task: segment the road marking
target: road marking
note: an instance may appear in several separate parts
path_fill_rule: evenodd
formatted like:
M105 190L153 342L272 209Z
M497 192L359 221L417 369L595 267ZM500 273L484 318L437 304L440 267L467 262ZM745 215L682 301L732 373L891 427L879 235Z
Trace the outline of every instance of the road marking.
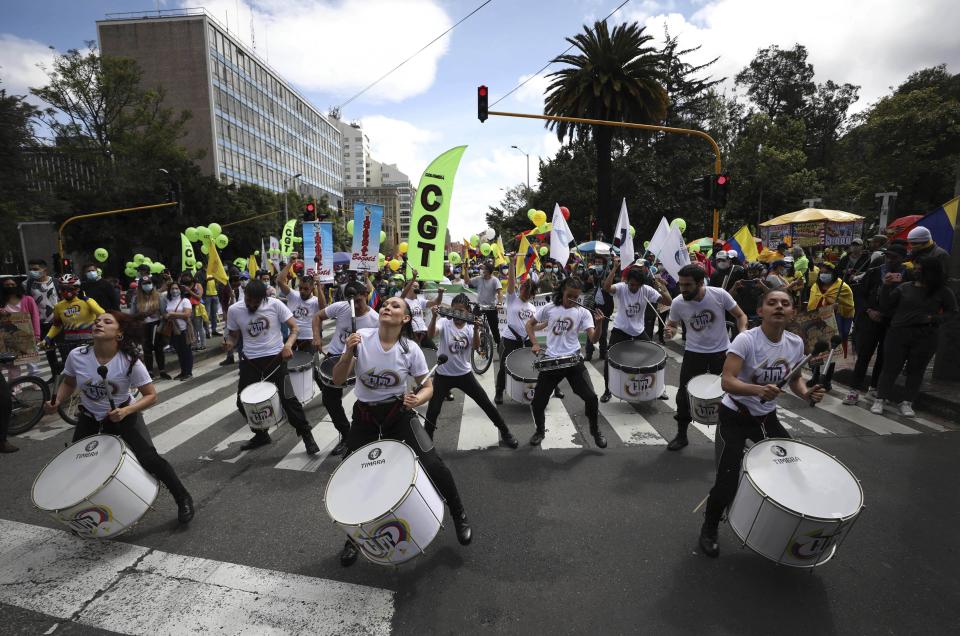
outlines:
M463 408L460 422L457 449L464 450L485 449L499 446L499 432L481 408L464 394ZM495 393L495 365L491 365L487 372L476 377L488 398Z
M339 634L350 633L389 634L394 610L394 594L389 590L175 554L114 541L93 541L76 538L62 531L0 519L0 602L117 633L238 634Z
M614 397L608 402L599 404L600 413L625 445L664 445L668 443L645 418L628 403ZM602 373L592 364L585 363L593 385L599 388L604 386Z
M860 426L880 435L895 434L919 434L919 431L883 416L872 413L867 409L843 405L841 400L831 395L826 395L817 407L856 425Z
M692 420L691 425L712 441L715 441L715 433L717 426L715 425L706 425ZM670 410L676 412L676 397L679 390L679 387L672 385L666 385L665 389L668 395L669 400L666 400L666 404Z
M200 399L204 398L225 387L238 384L239 378L237 374L228 372L221 376L203 383L185 392L167 400L159 400L156 406L144 411L144 418L148 425L177 410L184 407L197 404Z
M553 398L552 393L545 409L545 421L546 433L540 447L545 450L563 448L583 448L578 431L562 400ZM566 389L570 390L569 382Z
M921 417L916 417L911 420L938 432L945 432L953 430L944 426Z
M173 427L154 437L153 442L158 453L162 455L197 435L212 426L225 417L236 411L236 395L231 395L218 402Z
M340 437L339 432L335 429L329 414L325 414L318 424L312 429L312 433L320 449L320 453L310 456L306 451L302 444L298 443L275 467L279 469L294 470L309 472L315 472L339 442ZM346 389L342 400L342 404L349 420L351 416L356 397L353 390Z
M778 406L778 411L786 416L795 420L816 432L823 435L836 435L836 433L790 410Z

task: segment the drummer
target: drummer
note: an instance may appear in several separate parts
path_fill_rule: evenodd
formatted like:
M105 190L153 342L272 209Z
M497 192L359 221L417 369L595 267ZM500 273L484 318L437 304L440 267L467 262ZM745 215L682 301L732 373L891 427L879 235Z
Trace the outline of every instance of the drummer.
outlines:
M721 374L730 342L726 326L726 311L736 319L738 333L746 331L748 319L729 293L721 287L705 286L705 271L697 265L687 265L680 269L677 277L681 294L672 301L665 337L672 340L679 324L683 323L687 334L680 371L679 386L676 398L677 410L675 417L678 426L677 435L667 445L668 450L679 450L688 445L687 430L692 419L687 385L693 377L704 373Z
M534 333L538 330L548 328L546 355L550 357L580 356L579 334L584 331L592 343L597 344L601 331L595 328L596 322L606 319L601 311L595 310L593 315L576 301L582 290L582 283L576 276L565 278L554 293L552 302L538 309L533 317L526 324L527 336L533 344L532 349L534 354L538 354L541 349ZM598 401L582 358L576 365L552 370L541 370L539 374L531 407L537 430L529 441L532 446L539 446L545 436L545 410L552 391L562 379L567 379L572 389L585 403L585 412L590 425L590 431L598 447L605 448L607 443L598 426Z
M358 369L355 391L357 399L346 441L348 453L380 438L399 440L406 444L416 453L426 472L449 507L459 543L464 546L471 542L472 531L452 474L437 453L430 437L416 419L417 415L413 409L429 401L434 392L423 352L414 340L410 325L412 317L409 306L402 298L392 297L384 300L381 307L378 327L361 329L347 338L344 352L333 369L333 379L336 384L343 384L353 371L355 363ZM349 538L340 555L341 564L347 567L356 561L359 549ZM406 387L412 378L420 388L414 393L407 392Z
M79 386L80 390L80 402L77 425L73 435L73 442L100 433L119 436L133 452L141 466L165 485L177 503L179 521L186 524L194 517L195 511L192 498L169 463L157 453L140 412L157 402L157 392L140 357L144 327L143 321L118 311L108 311L95 318L92 331L93 344L74 349L68 354L57 394L44 406L48 414L56 413L59 404L65 403ZM134 400L131 391L134 387L140 391L140 397ZM106 371L106 380L98 373L102 366Z
M727 353L722 373L722 389L726 392L719 410L719 424L716 435L721 449L715 483L710 492L699 540L700 549L709 557L718 557L718 526L724 510L734 500L746 440L757 442L766 437L790 438L777 418L776 399L783 391L777 386L804 358L804 343L800 337L786 330L787 323L793 318L795 311L791 294L781 290L770 290L763 297L757 311L762 321L760 326L742 332L733 340ZM790 383L791 390L806 401L817 403L824 398L824 389L818 385L809 388L800 373Z
M231 306L228 316L224 347L228 354L232 352L241 333L243 334L243 351L240 359L237 404L240 414L246 416L240 395L244 388L256 382L270 382L277 387L281 405L289 421L303 441L307 453L315 454L320 451L313 437L301 404L294 392L289 379L286 361L293 356L293 346L298 337L299 329L296 321L287 306L274 297L267 298L267 287L262 281L255 279L249 282L244 290L244 301ZM269 432L265 430L256 430L253 437L241 446L241 450L249 450L271 443ZM289 335L284 343L280 323L285 323L289 329Z
M527 277L518 287L516 279L516 263L512 254L508 256L509 264L508 269L507 294L505 307L506 321L500 328L500 334L503 347L500 357L496 380L494 402L498 405L502 404L506 380L506 359L511 352L520 348L530 346L530 342L527 338L525 323L534 316L535 308L531 302L536 294L537 284L532 277Z
M609 350L617 343L630 340L650 340L645 332L645 313L649 304L656 303L668 305L673 301L665 283L659 278L652 278L655 288L644 283L644 274L640 267L632 266L628 269L625 282L614 283L615 278L621 271L619 257L614 257L612 268L603 282L604 291L614 297L616 310L607 348L608 356L604 363L604 391L599 400L606 404L612 397L609 387Z
M327 348L325 359L338 357L343 353L347 338L353 331L352 325L353 321L350 303L353 303L353 310L356 315L355 325L357 329L376 327L379 321L378 314L368 305L369 289L367 284L361 281L354 281L347 284L344 289L344 295L348 300L335 302L320 310L313 318L313 345L316 350L321 350L321 325L324 320L331 319L335 320L335 329ZM344 391L342 387L336 387L320 382L322 403L330 417L336 430L340 433L340 441L333 451L333 455L342 455L346 450L346 437L350 424L342 404Z
M283 268L278 276L277 281L281 291L286 298L287 307L291 312L298 325L298 336L294 346L294 350L310 352L314 351L313 324L313 319L325 304L322 295L315 295L315 283L314 278L305 274L297 279L298 291L292 290L290 284L295 263L302 262L297 259L291 258L290 262Z
M443 403L448 393L454 388L460 389L480 407L498 429L502 443L511 448L518 448L518 442L512 434L498 411L477 380L471 365L471 349L480 346L480 331L484 317L478 315L471 324L459 319L439 318L439 306L433 306L431 322L428 328L428 337L438 342L438 354L447 356L447 361L438 366L434 383L434 391L427 410L425 428L432 439ZM454 297L451 303L451 310L471 317L469 297L461 293Z
M431 307L438 305L442 302L443 289L441 288L438 296L434 300L429 301L421 295L422 291L421 283L418 279L418 271L412 268L412 276L403 289L401 296L410 307L412 316L412 329L416 342L425 348L436 349L436 345L428 335L425 316Z

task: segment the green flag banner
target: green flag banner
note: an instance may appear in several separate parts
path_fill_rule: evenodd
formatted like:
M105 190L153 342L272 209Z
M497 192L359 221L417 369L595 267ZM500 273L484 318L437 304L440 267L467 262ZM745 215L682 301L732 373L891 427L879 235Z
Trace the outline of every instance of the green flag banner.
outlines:
M194 250L191 243L185 234L181 233L182 271L195 271L196 263Z
M293 251L297 220L291 219L284 225L280 242L282 255L288 257Z
M437 281L442 280L445 245L449 213L455 175L466 146L459 146L446 151L431 162L422 175L411 217L408 245L408 266L417 269L420 279Z

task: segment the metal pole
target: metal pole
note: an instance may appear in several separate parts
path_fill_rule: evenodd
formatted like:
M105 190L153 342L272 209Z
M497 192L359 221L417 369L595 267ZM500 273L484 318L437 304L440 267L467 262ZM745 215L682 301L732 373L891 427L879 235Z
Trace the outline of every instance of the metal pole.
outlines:
M68 224L78 220L119 214L160 208L174 206L178 206L178 201L171 202L106 211L77 215L69 217L59 226L58 233L58 250L61 261L64 257L64 242L63 238L64 230Z
M526 157L527 177L527 186L528 198L531 187L530 186L530 157L529 153L525 153Z
M879 222L879 231L882 231L886 227L889 213L892 207L891 201L895 202L898 192L884 192L882 193L876 193L874 198L882 198L881 208Z

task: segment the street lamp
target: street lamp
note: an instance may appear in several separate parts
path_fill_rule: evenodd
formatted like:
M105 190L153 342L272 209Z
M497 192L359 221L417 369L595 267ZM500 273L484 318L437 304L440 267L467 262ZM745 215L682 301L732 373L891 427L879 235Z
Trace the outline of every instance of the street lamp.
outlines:
M302 176L302 173L298 173L284 180L283 182L284 196L284 207L285 223L289 220L288 209L287 184L292 180L294 181Z
M530 185L530 167L529 163L530 155L516 145L512 145L511 148L516 149L520 152L526 156L527 178L526 182L528 194L529 197Z

